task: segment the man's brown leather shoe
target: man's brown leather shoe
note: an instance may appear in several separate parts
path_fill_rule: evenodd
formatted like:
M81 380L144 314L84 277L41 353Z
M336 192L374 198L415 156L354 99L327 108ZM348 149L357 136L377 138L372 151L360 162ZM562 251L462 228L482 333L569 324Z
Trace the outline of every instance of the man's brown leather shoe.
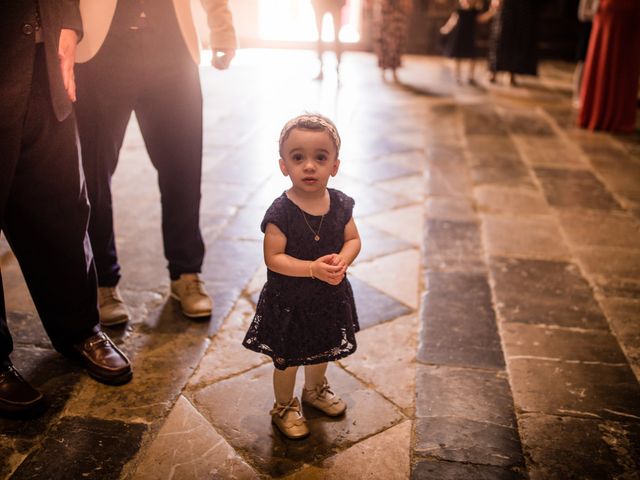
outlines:
M73 346L74 351L79 355L82 362L90 376L105 384L118 385L126 383L132 378L132 371L130 362L123 352L120 350L104 332L100 332Z
M0 412L4 414L23 414L37 411L44 406L43 396L26 381L12 365L0 369Z

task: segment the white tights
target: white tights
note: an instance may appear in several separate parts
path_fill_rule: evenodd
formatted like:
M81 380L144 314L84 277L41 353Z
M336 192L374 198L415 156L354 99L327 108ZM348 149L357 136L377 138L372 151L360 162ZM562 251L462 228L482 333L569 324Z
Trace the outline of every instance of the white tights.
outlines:
M299 367L295 366L284 370L274 369L273 382L275 398L278 404L287 404L293 396L297 371ZM305 389L311 389L323 383L328 363L311 365L304 366L305 374Z

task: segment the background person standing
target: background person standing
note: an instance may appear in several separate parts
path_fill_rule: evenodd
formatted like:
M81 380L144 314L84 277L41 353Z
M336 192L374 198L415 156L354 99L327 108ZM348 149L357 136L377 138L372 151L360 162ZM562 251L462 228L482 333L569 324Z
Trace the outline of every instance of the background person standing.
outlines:
M79 45L76 72L78 88L77 116L83 163L87 178L89 198L92 206L89 232L98 271L100 319L103 326L126 322L130 316L117 288L120 277L113 222L111 178L115 171L126 128L134 111L150 158L157 171L162 205L162 231L171 284L171 296L180 302L184 315L195 318L210 316L213 304L199 276L204 256L204 246L199 225L202 155L202 98L199 75L199 47L188 0L83 0L80 5L86 35ZM211 29L212 63L217 69L226 69L235 54L236 38L227 0L203 0Z

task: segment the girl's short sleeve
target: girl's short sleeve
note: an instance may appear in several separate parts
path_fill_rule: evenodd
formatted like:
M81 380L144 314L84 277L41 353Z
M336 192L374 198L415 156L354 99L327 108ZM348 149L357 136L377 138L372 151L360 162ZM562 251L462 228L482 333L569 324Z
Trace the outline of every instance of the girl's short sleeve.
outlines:
M353 209L355 204L355 200L342 192L336 191L338 200L340 204L341 219L345 226L353 216Z
M266 231L267 224L271 223L275 225L282 231L286 237L288 233L288 219L286 207L285 198L279 196L267 210L260 226L262 233Z

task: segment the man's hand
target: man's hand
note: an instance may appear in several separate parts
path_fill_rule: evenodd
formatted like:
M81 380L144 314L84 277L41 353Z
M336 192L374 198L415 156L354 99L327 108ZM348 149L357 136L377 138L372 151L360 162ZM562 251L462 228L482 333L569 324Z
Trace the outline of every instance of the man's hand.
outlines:
M214 48L212 51L213 55L212 60L212 64L216 69L220 70L224 70L228 68L232 59L234 58L235 54L235 49L218 49Z
M76 47L78 39L77 33L73 30L69 29L61 29L59 43L58 54L64 86L69 98L72 102L76 102L76 88L74 74L74 68Z

